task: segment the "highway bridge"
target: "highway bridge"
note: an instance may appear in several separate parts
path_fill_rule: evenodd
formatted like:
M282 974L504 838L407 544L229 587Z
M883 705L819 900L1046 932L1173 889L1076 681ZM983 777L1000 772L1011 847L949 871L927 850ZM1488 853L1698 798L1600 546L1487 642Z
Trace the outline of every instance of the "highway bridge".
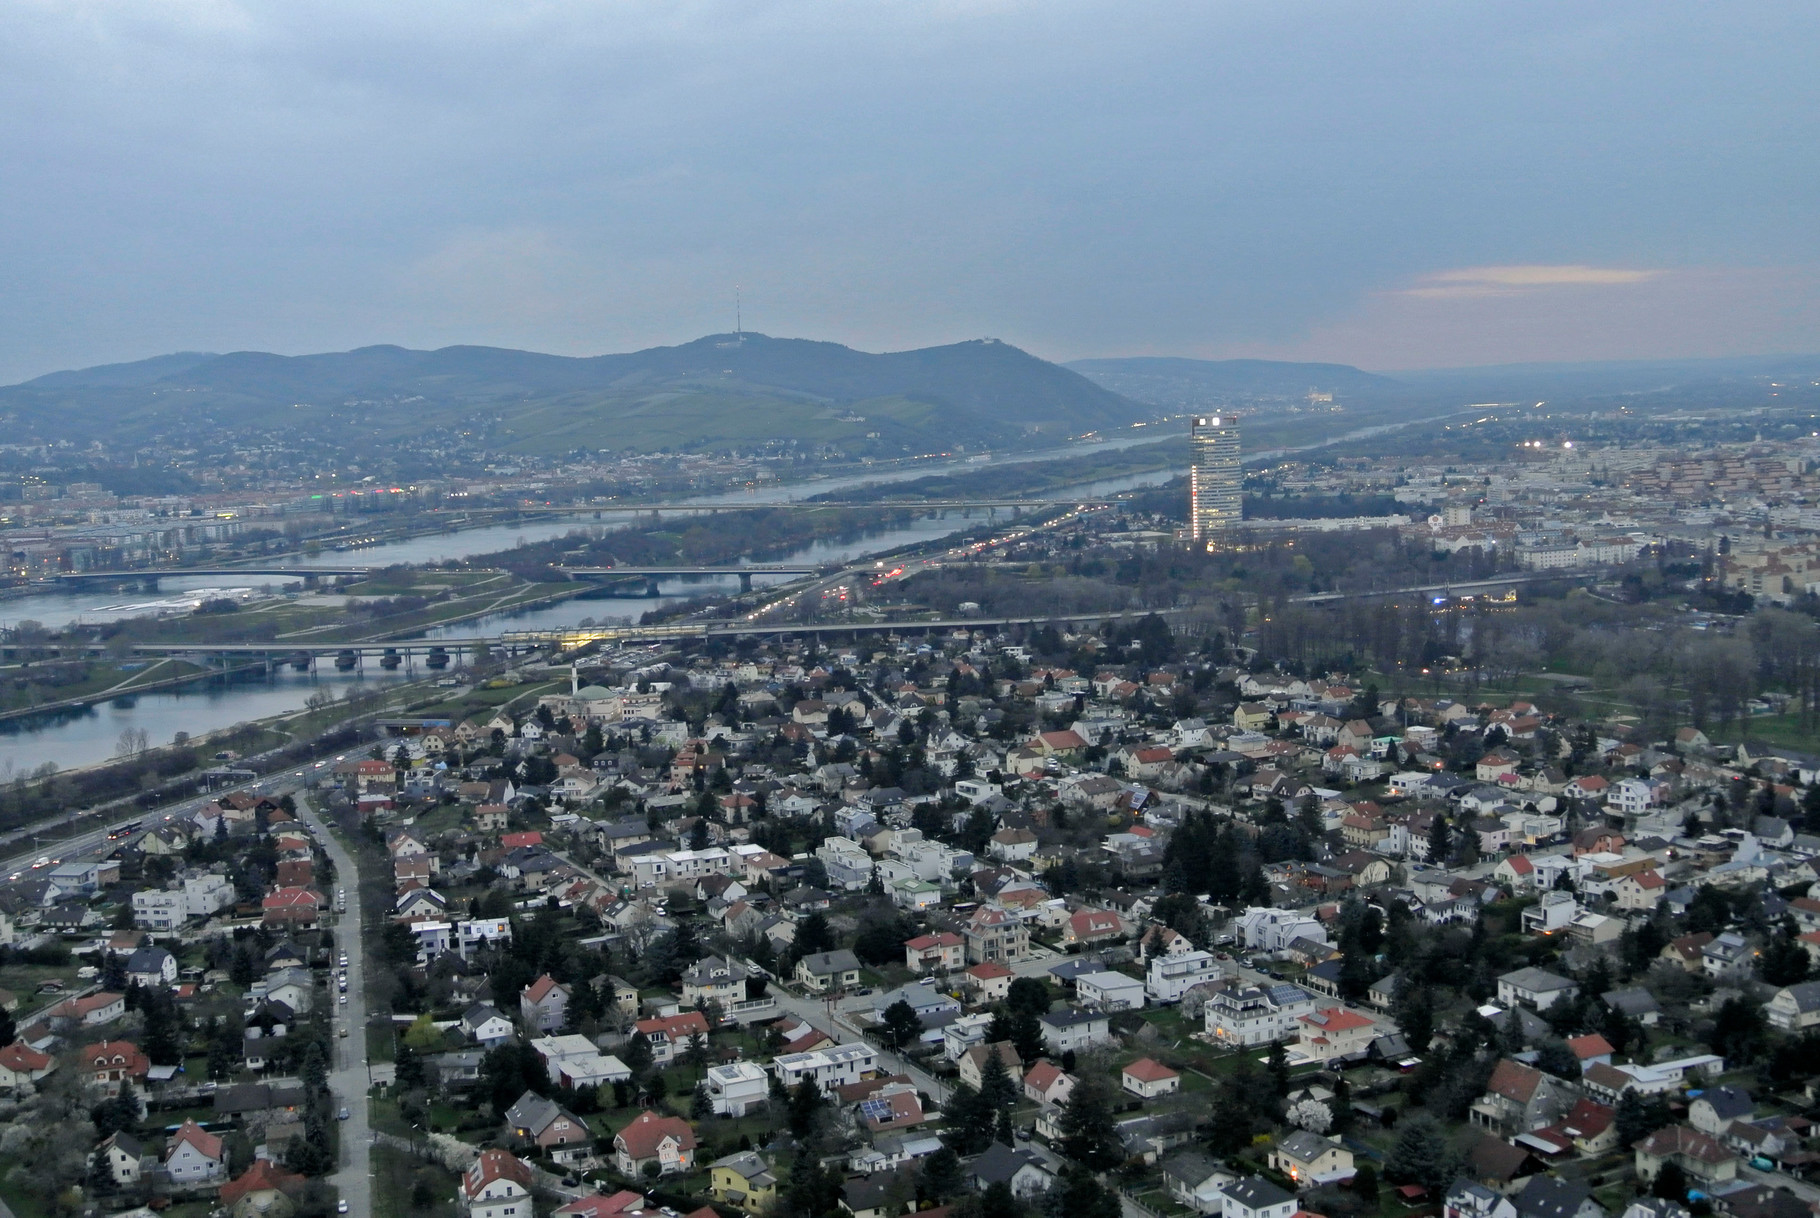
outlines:
M609 567L557 567L552 569L572 579L626 576L646 578L646 591L652 596L658 595L660 579L673 577L690 578L716 577L733 575L738 576L741 592L750 592L754 575L814 575L838 567L806 563L759 563L734 567L699 565L616 565Z
M1055 508L1079 506L1084 503L1111 502L1116 496L1076 496L1054 498L837 500L825 499L722 501L708 503L660 502L633 504L531 505L494 509L463 508L458 511L465 516L505 514L550 514L584 516L611 515L660 515L665 512L695 514L776 509L938 509L942 510Z
M366 576L382 569L370 566L309 567L265 565L259 566L177 568L153 568L111 571L103 570L63 573L56 577L59 582L90 582L141 583L149 590L155 590L161 578L176 577L237 578L252 575L300 578L308 582L321 577Z
M292 665L306 668L322 657L362 662L373 657L397 657L402 664L419 660L437 668L431 657L442 656L445 661L483 647L512 654L544 650L568 650L589 645L772 636L808 636L889 633L914 634L948 630L994 628L1016 625L1099 623L1137 620L1154 612L1166 618L1184 611L1176 610L1144 611L1116 613L1030 614L952 618L753 623L748 620L700 620L653 624L504 632L496 636L447 637L438 639L299 644L287 642L216 644L135 644L133 650L139 654L204 658L265 657L273 666Z

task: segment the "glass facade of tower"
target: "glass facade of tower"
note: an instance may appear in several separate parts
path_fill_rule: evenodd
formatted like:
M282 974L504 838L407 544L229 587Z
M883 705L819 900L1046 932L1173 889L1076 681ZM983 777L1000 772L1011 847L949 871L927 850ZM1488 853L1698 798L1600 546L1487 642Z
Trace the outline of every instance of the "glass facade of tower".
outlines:
M1230 415L1193 416L1190 429L1191 460L1190 483L1190 537L1196 542L1209 542L1240 523L1242 518L1242 475L1238 418Z

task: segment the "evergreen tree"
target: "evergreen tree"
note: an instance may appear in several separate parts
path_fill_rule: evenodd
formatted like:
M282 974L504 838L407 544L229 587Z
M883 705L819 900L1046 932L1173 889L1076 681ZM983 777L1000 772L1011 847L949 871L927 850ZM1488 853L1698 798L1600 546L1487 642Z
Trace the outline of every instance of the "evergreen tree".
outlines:
M1445 1138L1434 1121L1424 1115L1405 1119L1399 1124L1397 1137L1385 1164L1385 1174L1392 1182L1418 1184L1434 1192L1446 1189L1457 1169Z
M979 1092L963 1083L957 1083L951 1091L945 1108L951 1144L960 1155L969 1156L983 1152L991 1145L997 1130L996 1112Z
M1063 1106L1059 1122L1062 1134L1060 1147L1064 1156L1094 1171L1104 1171L1120 1163L1124 1157L1121 1143L1118 1135L1107 1082L1098 1071L1089 1071L1081 1076Z
M922 1021L907 1000L899 999L883 1011L881 1023L883 1036L889 1046L894 1049L901 1049L915 1040L922 1033Z
M966 1190L966 1184L960 1157L952 1147L945 1145L924 1159L919 1178L919 1193L923 1201L939 1204L959 1196Z
M805 1139L814 1131L815 1125L824 1103L824 1098L819 1087L809 1078L805 1077L789 1094L788 1124L791 1131L798 1139Z
M1286 1097L1289 1090L1289 1070L1287 1053L1281 1039L1271 1041L1267 1054L1267 1069L1270 1075L1275 1093L1278 1097Z
M698 1122L707 1120L714 1115L713 1104L705 1081L697 1083L691 1095L690 1118Z

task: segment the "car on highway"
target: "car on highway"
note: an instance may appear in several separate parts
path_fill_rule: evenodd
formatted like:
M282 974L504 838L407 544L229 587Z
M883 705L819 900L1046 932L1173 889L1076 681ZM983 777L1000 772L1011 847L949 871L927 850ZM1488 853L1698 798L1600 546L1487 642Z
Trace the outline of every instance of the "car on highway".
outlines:
M341 1005L346 1005L348 1001L347 995L345 993L341 995L339 1000Z
M337 1115L337 1120L349 1120L351 1115L350 1109L344 1106L339 1111Z
M350 1212L349 1202L345 1199L340 1199L337 1204L337 1214L346 1214Z

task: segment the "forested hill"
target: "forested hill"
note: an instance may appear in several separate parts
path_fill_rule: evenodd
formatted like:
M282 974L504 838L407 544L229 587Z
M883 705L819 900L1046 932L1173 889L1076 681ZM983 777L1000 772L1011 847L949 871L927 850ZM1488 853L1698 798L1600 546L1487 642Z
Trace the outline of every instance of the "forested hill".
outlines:
M1068 436L1142 421L1156 413L1069 370L993 339L875 355L833 343L745 334L709 336L680 346L581 358L468 345L425 351L385 345L302 357L253 352L213 355L192 353L50 375L0 390L0 412L23 434L48 439L128 441L200 426L247 432L310 429L374 439L402 438L442 427L487 430L503 449L532 452L596 449L715 448L775 440L919 451L932 447L1054 443Z

